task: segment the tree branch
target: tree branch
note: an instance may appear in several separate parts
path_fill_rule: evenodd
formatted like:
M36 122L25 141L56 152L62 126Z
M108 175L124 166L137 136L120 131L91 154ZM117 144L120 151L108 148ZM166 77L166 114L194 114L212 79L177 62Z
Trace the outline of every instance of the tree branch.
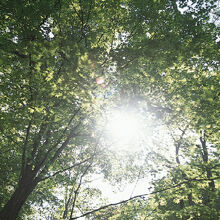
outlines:
M32 121L29 121L29 123L27 129L25 140L23 148L22 158L22 162L21 175L22 176L25 169L26 161L26 151L28 140L31 127Z
M29 56L25 54L23 54L21 53L16 50L12 52L14 54L21 58L25 59L29 58Z
M81 186L83 177L85 176L89 168L91 167L92 163L92 161L86 168L85 170L80 177L80 180L77 188L74 192L75 195L74 198L71 210L70 218L72 218L73 212L74 210L77 197L78 194ZM93 155L92 158L93 160Z
M72 122L74 118L80 110L80 107L79 109L75 111L73 115L71 117L67 125L62 134L58 139L56 143L54 144L53 145L46 153L44 157L37 165L35 169L39 170L42 165L44 164L52 150L56 148L61 142L62 139L66 133L66 132L68 128ZM39 154L38 156L40 156ZM38 157L37 158L38 160Z
M71 131L69 135L63 143L57 150L54 155L51 159L50 162L53 163L57 158L65 147L68 145L70 140L78 134L75 133L78 128L81 124L81 120Z
M193 179L176 184L170 187L169 187L159 190L149 193L138 195L132 197L128 199L120 201L121 202L111 203L106 205L99 208L95 209L91 211L76 217L71 218L68 220L74 220L92 214L96 212L110 207L115 206L126 203L129 201L139 198L140 198L154 194L155 194L166 191L170 189L173 189L178 187L184 184L188 184L189 182L196 181L208 181L213 180L220 179L220 176L218 176L218 177L210 179Z
M53 177L56 176L56 175L71 169L84 163L90 160L92 158L88 158L84 160L71 166L66 168L62 170L60 170L54 173L53 175L42 178L38 178L38 182L40 182Z
M32 158L33 160L34 158L36 153L40 142L43 136L45 131L47 130L48 124L49 123L43 123L40 127L40 129L36 137L35 138L33 145L32 154L31 152ZM47 121L46 119L45 121Z

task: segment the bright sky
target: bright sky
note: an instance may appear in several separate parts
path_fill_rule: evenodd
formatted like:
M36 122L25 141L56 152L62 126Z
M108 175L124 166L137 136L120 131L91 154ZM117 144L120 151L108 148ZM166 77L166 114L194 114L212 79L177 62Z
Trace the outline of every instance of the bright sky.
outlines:
M125 152L133 154L139 152L144 149L147 151L163 151L169 157L171 156L174 149L167 149L164 147L169 145L171 141L163 126L159 126L155 126L156 123L152 116L147 114L143 115L137 111L117 110L113 110L108 113L104 136L106 141L106 145L116 154ZM153 178L149 175L141 178L138 178L138 172L136 178L132 183L128 183L124 184L122 188L118 189L117 186L112 186L106 181L102 175L96 177L94 181L89 185L92 187L98 187L102 192L104 197L106 197L110 203L115 203L127 199L136 195L144 194L150 192L150 182ZM155 146L153 140L155 133L153 136L153 130L157 127L157 140L159 136L161 141L158 142L164 142L163 149L158 149L158 147L162 145ZM139 164L144 163L144 161L138 161ZM160 175L164 175L163 171Z

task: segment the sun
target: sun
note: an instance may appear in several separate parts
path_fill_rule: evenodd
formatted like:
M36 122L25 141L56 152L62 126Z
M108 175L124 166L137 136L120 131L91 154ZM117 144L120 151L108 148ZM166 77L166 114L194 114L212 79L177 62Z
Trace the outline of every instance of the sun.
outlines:
M122 111L117 110L119 111L113 111L109 114L106 127L106 135L107 139L111 141L113 143L113 147L115 147L118 149L134 150L135 147L136 149L142 137L143 126L141 118L137 113L126 111ZM133 147L130 146L132 145Z
M127 138L129 139L136 136L139 129L139 124L137 118L135 118L135 116L126 112L121 112L117 111L119 112L114 112L112 115L112 117L109 121L107 125L107 129L110 135L114 138L118 139Z

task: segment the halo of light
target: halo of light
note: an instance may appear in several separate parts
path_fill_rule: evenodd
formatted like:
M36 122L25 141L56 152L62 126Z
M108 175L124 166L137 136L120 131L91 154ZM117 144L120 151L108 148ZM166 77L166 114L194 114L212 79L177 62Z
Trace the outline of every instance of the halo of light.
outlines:
M112 117L109 121L108 126L107 124L107 129L111 137L118 139L126 138L130 139L134 137L139 129L139 126L137 118L136 119L134 115L123 112L115 112L112 116Z
M143 137L143 121L142 121L140 116L136 113L128 111L113 111L108 117L108 121L106 125L106 133L105 135L109 142L112 143L110 147L114 150L121 150L132 151L132 152L140 149L141 145L141 141Z

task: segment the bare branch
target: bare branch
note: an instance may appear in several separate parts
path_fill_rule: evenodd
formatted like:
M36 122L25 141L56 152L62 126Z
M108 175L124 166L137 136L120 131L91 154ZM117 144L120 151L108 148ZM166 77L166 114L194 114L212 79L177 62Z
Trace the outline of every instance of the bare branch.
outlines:
M134 196L128 199L120 201L121 202L111 203L106 205L99 208L95 209L91 211L76 217L71 218L68 220L74 220L92 214L96 212L113 206L117 206L118 205L127 203L127 202L135 199L140 198L154 194L155 194L166 191L170 189L173 189L178 187L184 184L188 184L190 182L195 181L199 182L200 181L208 181L213 180L220 179L220 176L218 176L218 177L210 179L193 179L176 184L170 187L169 187L159 190L144 194Z
M60 170L54 173L53 175L42 178L38 178L38 182L40 182L53 177L57 175L58 174L59 174L68 170L70 170L75 167L80 165L90 160L92 158L88 158L84 160L71 166L66 168L62 170Z

